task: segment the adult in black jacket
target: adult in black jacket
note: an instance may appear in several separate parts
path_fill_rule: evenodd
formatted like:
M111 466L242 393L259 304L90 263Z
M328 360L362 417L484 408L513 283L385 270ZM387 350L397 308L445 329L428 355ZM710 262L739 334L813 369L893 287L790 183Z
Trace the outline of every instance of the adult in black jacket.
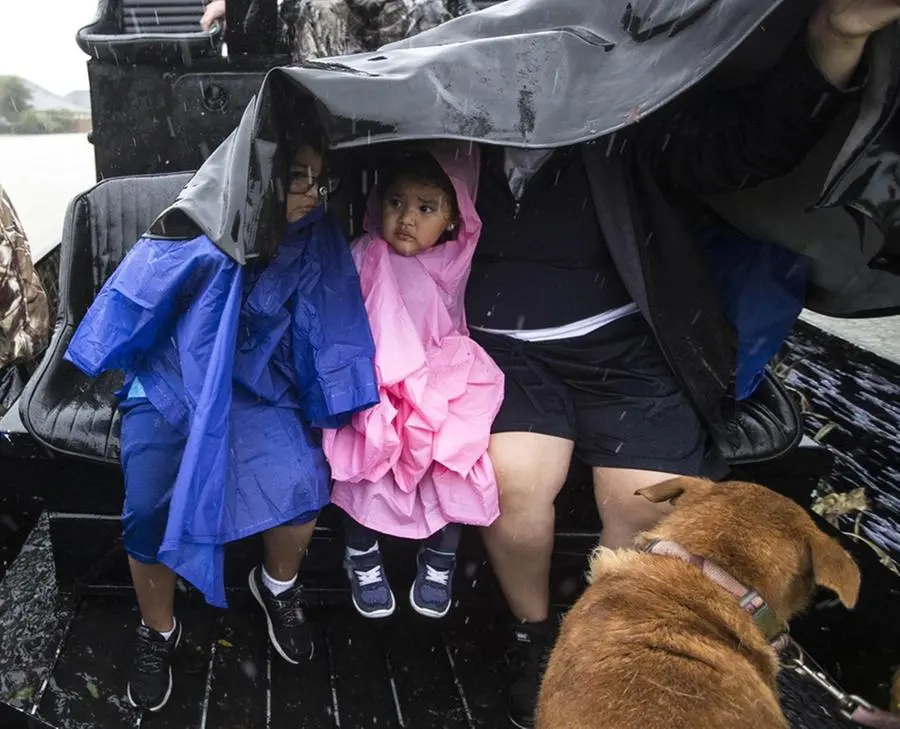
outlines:
M485 149L478 204L484 225L467 292L467 313L474 335L499 363L507 378L506 399L489 448L501 489L501 516L484 534L491 562L513 614L510 717L517 726L531 727L540 671L555 634L549 611L549 566L553 540L554 500L563 485L573 453L593 466L596 499L603 523L602 544L613 548L629 544L635 532L652 525L665 509L633 495L637 489L683 473L721 477L726 467L716 448L733 405L734 333L721 313L692 236L685 211L699 194L733 190L787 173L810 151L843 104L853 103L860 61L869 35L900 17L900 0L823 0L801 37L767 76L754 87L721 93L704 104L694 100L674 115L635 125L628 132L556 152Z

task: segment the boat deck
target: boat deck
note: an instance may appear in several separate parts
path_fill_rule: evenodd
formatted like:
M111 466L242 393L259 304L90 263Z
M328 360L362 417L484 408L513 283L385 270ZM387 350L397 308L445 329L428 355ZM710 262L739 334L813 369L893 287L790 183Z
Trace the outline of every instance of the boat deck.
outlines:
M504 726L503 702L498 694L499 642L490 639L491 625L482 615L460 610L443 625L435 626L405 611L377 626L363 621L349 606L309 608L316 650L310 665L290 666L269 649L264 620L251 607L224 612L193 605L178 611L186 632L174 665L175 687L170 703L159 713L141 715L126 705L123 691L137 616L132 600L94 597L85 601L72 620L69 633L49 683L37 700L37 715L50 726L75 729L103 727L186 728L321 729L339 727L394 729L409 727L456 729Z
M202 604L192 592L179 593L177 611L186 631L174 664L175 689L168 705L157 714L139 713L128 706L123 695L138 615L132 594L62 594L56 589L47 518L42 517L0 586L0 725L6 729L89 729L131 727L150 729L506 729L503 640L505 616L493 585L470 585L480 579L465 566L458 576L467 583L466 598L444 621L431 621L414 614L402 599L401 580L396 585L400 604L394 617L378 622L362 620L347 602L311 604L307 611L315 637L315 655L307 666L289 666L269 649L264 619L245 590L233 590L230 611L217 610ZM844 613L827 601L798 623L796 634L819 658L830 659L827 643L845 659L856 648L855 664L872 655L873 645L857 642L859 635ZM821 692L785 673L782 678L784 705L793 729L852 729Z
M316 579L308 612L316 637L316 652L309 666L288 666L268 648L263 617L243 589L232 590L230 612L208 608L189 590L178 594L178 613L186 632L175 665L175 690L169 705L157 714L139 714L125 704L124 687L138 617L132 593L122 590L124 559L119 550L102 559L80 530L53 553L50 537L52 518L61 530L67 523L56 514L37 515L38 506L24 502L11 505L20 522L2 521L0 568L17 553L0 582L0 727L42 729L105 729L109 727L176 727L180 729L365 728L440 729L506 728L503 643L506 612L476 539L464 540L456 586L461 602L445 621L429 621L414 614L404 602L413 555L387 545L389 568L400 604L397 615L380 625L363 619L352 610L338 569L311 553L308 568ZM828 421L836 424L823 440L835 449L839 464L831 485L839 490L866 485L874 508L862 521L860 533L892 558L898 554L897 445L900 429L896 370L864 352L836 347L833 340L802 326L791 339L784 363L790 370L787 381L805 393L815 414L809 417L808 433L815 433ZM900 581L878 562L880 556L864 544L849 544L864 570L863 592L856 611L844 611L826 594L792 627L798 640L849 690L886 705L890 673L900 662L897 616L900 605ZM577 596L586 551L595 539L596 515L577 498L564 507L566 534L557 532L553 599L561 605ZM828 698L784 676L784 704L793 729L849 729L852 725L835 715ZM90 471L83 474L57 463L58 487L72 498L95 498ZM57 566L85 576L91 564L111 563L93 576L89 590L58 591ZM29 454L18 463L23 485L48 476L50 464ZM802 501L808 499L809 486L785 473L779 488ZM90 523L99 544L102 530L118 528L113 518ZM17 492L13 470L4 474L6 500ZM31 532L19 552L22 536Z
M96 729L102 727L172 727L196 729L321 729L336 727L356 729L462 729L505 727L503 631L505 617L495 585L482 577L485 565L464 561L458 574L463 600L445 621L433 621L416 615L405 602L406 575L397 568L398 613L386 621L365 621L351 608L346 591L313 590L307 613L314 633L315 649L311 664L291 667L269 649L264 618L246 589L229 590L230 611L208 608L192 590L177 594L177 612L185 631L174 665L175 687L170 703L159 713L143 715L126 705L124 690L138 616L133 594L119 590L66 594L57 590L48 517L42 516L0 585L0 727L31 727L35 729ZM572 573L557 557L558 572ZM395 566L400 552L389 553Z

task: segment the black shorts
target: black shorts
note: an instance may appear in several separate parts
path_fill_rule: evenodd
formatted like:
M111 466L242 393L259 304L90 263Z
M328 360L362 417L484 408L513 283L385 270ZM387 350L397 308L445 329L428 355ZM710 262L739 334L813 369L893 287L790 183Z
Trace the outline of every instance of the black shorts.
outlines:
M491 432L533 432L573 440L577 457L591 466L639 469L716 478L723 477L728 467L711 443L706 428L677 381L644 318L638 312L584 336L547 342L531 343L472 329L471 336L485 348L506 375L505 398Z

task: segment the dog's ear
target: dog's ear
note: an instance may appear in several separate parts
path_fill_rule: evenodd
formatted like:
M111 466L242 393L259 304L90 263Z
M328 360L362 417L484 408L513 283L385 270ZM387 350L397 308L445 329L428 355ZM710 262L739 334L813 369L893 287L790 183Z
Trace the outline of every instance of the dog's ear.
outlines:
M816 583L833 591L847 608L853 608L857 602L861 579L858 567L853 559L840 545L837 541L823 533L818 527L812 524L809 540L809 549L813 573Z
M712 482L707 480L693 477L678 477L636 490L635 495L642 496L654 503L660 503L666 501L673 501L683 494L703 489L708 490L712 487Z

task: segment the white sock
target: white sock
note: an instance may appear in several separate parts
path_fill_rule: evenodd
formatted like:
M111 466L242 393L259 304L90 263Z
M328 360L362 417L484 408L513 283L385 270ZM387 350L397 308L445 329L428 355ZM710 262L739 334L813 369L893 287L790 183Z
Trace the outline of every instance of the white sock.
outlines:
M167 641L175 631L177 626L177 622L173 616L173 624L171 629L167 631L155 631L162 635ZM146 627L149 627L142 619L141 623Z
M379 544L377 540L373 546L365 550L361 550L355 549L351 547L346 547L346 552L349 557L354 557L372 553L379 550Z
M297 574L291 579L287 581L280 581L273 578L269 575L263 565L261 578L263 585L275 596L277 596L295 585L297 577Z

